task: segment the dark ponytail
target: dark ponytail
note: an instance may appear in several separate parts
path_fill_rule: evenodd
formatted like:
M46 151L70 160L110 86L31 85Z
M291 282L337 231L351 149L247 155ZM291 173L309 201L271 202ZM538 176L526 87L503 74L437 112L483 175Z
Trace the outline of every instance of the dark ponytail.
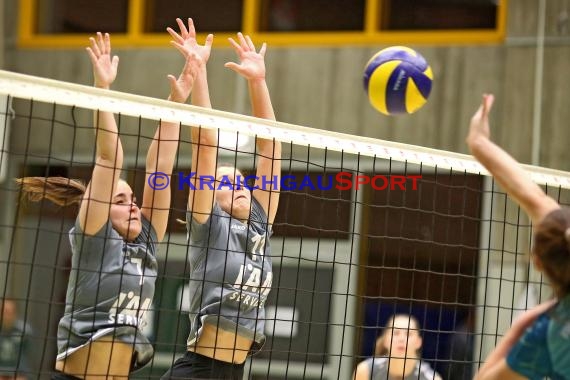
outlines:
M563 207L548 214L536 227L534 237L534 245L533 252L538 258L545 274L548 278L558 298L561 298L570 293L570 208Z

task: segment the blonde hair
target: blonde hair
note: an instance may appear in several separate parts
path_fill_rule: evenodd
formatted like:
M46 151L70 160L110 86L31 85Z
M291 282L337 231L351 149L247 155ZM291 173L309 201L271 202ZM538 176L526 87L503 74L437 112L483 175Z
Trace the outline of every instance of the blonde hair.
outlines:
M29 201L36 202L46 199L59 206L68 206L74 204L80 204L87 187L82 181L71 179L64 177L24 177L14 180L20 185L22 192L22 198Z

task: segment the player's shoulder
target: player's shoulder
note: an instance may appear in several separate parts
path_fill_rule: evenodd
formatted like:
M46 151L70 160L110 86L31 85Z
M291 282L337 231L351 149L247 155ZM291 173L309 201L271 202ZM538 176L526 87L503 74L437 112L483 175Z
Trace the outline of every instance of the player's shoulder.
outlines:
M13 327L15 331L19 334L32 334L32 329L31 325L24 321L20 319L19 319L14 322L14 326Z

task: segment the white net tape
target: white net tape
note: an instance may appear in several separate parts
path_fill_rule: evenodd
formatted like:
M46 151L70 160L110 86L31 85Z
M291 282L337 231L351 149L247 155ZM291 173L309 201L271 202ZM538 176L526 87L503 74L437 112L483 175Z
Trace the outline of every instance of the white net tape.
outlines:
M23 99L32 99L49 103L55 101L59 104L106 111L154 120L176 121L186 125L199 125L229 132L236 132L306 146L393 160L464 173L481 174L489 174L472 156L440 150L334 132L291 124L266 120L238 114L188 105L175 104L164 100L58 81L0 70L0 93ZM570 173L562 171L528 165L522 165L537 184L570 189Z

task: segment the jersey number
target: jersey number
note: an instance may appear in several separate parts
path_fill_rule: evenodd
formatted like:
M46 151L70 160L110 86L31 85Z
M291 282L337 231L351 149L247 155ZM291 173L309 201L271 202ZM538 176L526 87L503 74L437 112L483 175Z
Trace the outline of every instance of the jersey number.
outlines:
M252 258L253 261L257 261L257 256L262 256L264 255L265 247L265 236L261 235L254 235L256 236L252 237L252 241L254 244L251 250Z
M131 258L131 262L135 264L137 271L140 277L139 285L141 285L143 284L144 276L142 269L142 258Z

